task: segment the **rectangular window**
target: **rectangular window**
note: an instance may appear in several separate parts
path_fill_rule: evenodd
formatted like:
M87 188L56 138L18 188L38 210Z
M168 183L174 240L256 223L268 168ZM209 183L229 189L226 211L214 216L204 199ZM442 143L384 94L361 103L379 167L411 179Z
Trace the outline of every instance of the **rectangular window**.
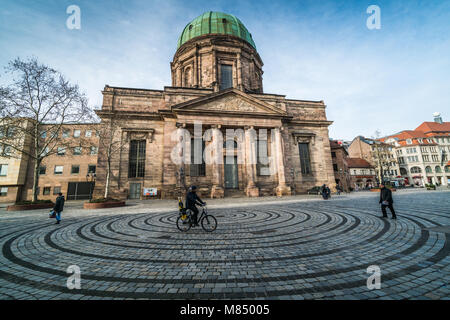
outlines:
M221 64L220 67L220 88L218 89L222 90L233 87L232 86L232 66L230 65Z
M257 170L258 174L263 176L268 175L270 175L270 166L269 159L268 146L268 142L269 141L260 139L257 144L257 155L258 159L257 166Z
M74 147L73 152L74 155L81 155L82 153L82 147L78 146L79 147Z
M64 147L58 147L57 150L57 154L61 156L65 155L66 151L66 148Z
M86 130L85 135L85 137L91 137L92 135L92 130Z
M50 195L51 187L44 187L43 190L43 195Z
M191 154L190 175L193 176L205 176L206 172L206 166L205 162L203 158L203 155L205 147L205 141L202 140L204 139L196 139L192 138L191 141ZM201 160L201 163L194 163L196 162L200 162ZM201 148L198 147L200 146ZM196 154L197 151L197 156Z
M96 165L88 165L88 173L96 173Z
M3 148L3 151L2 156L7 156L7 157L11 155L12 151L12 147L10 146L5 145Z
M7 196L8 191L8 187L1 187L0 190L0 196Z
M54 170L54 174L59 175L63 173L63 166L55 166Z
M13 127L8 127L6 131L6 136L11 138L12 137L14 136L15 132L15 128Z
M47 137L47 132L45 131L41 131L41 138L44 139Z
M56 195L61 192L61 187L59 186L55 186L53 189L53 195Z
M78 165L72 165L71 170L71 174L79 174L80 168L80 166Z
M338 165L337 164L333 164L333 169L336 173L338 170Z
M336 153L335 152L331 152L332 158L335 158L336 157Z
M144 177L145 173L145 164L146 144L146 140L133 140L130 142L129 161L129 170L128 174L129 178Z
M81 130L76 129L75 131L74 129L74 137L78 138L78 136L79 138L81 134Z
M92 155L96 155L98 152L98 147L92 146L91 149L90 154Z
M62 138L68 138L70 134L70 130L66 129L64 129L62 133Z
M46 166L40 166L39 169L39 175L45 175L46 173Z
M301 169L301 173L304 174L311 174L310 151L309 153L309 143L299 143L299 150Z
M7 164L3 164L1 165L0 166L0 176L7 176L8 169L8 165Z

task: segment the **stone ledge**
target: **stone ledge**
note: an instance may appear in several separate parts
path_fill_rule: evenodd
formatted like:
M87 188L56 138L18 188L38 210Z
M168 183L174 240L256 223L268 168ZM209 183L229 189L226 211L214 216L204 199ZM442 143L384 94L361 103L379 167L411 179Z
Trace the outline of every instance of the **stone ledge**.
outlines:
M7 211L17 211L28 210L45 209L52 208L54 207L54 203L40 203L36 204L32 204L16 205L11 205L7 207Z
M126 205L125 201L112 201L110 202L94 203L86 202L83 204L83 208L86 209L99 209L106 208L121 207Z

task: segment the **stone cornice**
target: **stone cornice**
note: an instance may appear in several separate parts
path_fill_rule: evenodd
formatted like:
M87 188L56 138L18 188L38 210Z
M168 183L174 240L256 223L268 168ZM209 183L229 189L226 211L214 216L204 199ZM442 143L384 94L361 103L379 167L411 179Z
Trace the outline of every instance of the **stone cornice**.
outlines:
M113 111L109 110L96 110L95 112L100 118L104 118L108 119L110 118L117 117L117 119L125 118L132 119L137 119L158 120L163 120L163 119L162 115L158 112L159 113L153 112L137 112L133 111L117 110Z
M286 123L289 125L294 125L313 126L317 126L321 127L326 126L330 126L333 122L334 121L320 120L290 120Z

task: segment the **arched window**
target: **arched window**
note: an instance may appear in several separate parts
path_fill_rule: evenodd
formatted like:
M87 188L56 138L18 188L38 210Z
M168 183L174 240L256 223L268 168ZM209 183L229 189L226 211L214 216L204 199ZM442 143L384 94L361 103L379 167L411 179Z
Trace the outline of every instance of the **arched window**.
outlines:
M435 172L438 173L442 173L442 170L440 166L436 166L435 168Z
M184 74L184 87L191 87L192 85L192 68L189 67L185 69Z
M425 169L426 173L432 173L432 168L429 166L428 165Z
M400 168L400 173L403 177L403 175L407 175L407 170L404 168Z
M410 169L411 173L421 173L421 171L420 167L413 167Z

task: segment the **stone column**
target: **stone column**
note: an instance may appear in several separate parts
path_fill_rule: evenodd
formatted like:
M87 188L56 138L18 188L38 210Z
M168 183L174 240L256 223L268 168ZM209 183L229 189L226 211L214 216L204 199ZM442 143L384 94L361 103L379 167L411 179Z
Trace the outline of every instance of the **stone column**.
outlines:
M220 91L219 90L219 84L218 67L216 51L214 48L212 51L212 85L214 92Z
M237 55L236 67L237 69L236 71L237 75L236 80L237 88L242 91L244 91L242 80L242 70L241 55L239 52Z
M211 190L211 198L223 198L224 196L223 180L222 171L223 156L222 152L223 148L223 139L222 134L220 130L220 125L216 125L211 128L212 132L212 153L211 157L212 161L212 182L213 184Z
M176 73L176 81L175 86L180 87L182 86L182 77L181 66L177 66Z
M256 133L253 126L245 128L245 163L247 179L247 186L245 190L247 196L252 197L259 197L259 189L255 183L256 161Z
M275 142L276 158L276 162L278 178L278 185L276 188L276 194L280 197L284 195L291 195L291 188L286 185L285 171L284 162L284 156L280 128L275 128Z
M186 124L178 124L177 122L176 126L178 131L179 137L179 143L182 143L183 147L177 151L180 158L181 162L176 165L176 170L175 174L176 178L176 194L180 197L184 197L186 192L186 183L185 179L186 175L186 170L187 152L186 148L190 145L188 144L189 140L189 135L185 128Z
M194 60L193 75L194 80L193 81L193 85L194 87L198 87L199 86L198 73L198 68L199 70L198 63L198 45L196 45L195 52Z

